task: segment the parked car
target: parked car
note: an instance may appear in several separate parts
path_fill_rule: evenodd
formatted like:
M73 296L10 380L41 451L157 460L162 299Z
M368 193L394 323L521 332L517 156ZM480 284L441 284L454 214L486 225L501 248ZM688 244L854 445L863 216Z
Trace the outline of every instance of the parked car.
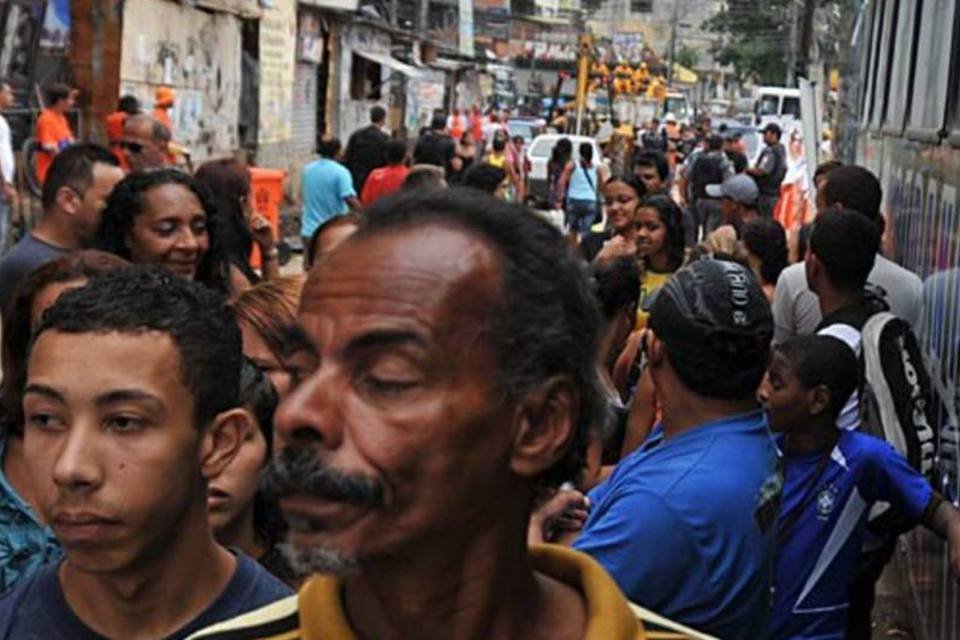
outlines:
M547 167L553 148L561 138L568 138L573 146L573 160L579 160L579 147L582 142L589 142L593 147L593 165L598 168L602 162L602 152L596 141L592 138L585 136L554 134L544 134L536 137L527 149L527 157L531 167L528 183L528 196L532 201L534 206L542 208L549 206L548 199L548 180Z

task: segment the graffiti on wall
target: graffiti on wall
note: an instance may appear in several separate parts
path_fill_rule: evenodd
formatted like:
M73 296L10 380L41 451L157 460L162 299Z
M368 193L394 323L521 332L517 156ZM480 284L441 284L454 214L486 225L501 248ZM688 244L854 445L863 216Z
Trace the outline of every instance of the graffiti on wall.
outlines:
M271 7L264 10L260 23L259 40L260 72L259 143L288 142L292 136L292 116L295 55L297 43L297 12L295 0L274 0Z
M229 154L238 146L238 110L240 91L241 32L239 19L232 15L201 10L162 0L144 0L134 3L125 3L124 24L137 24L139 28L123 30L120 77L122 92L136 95L146 108L152 107L155 89L164 85L172 87L178 99L171 113L174 139L189 148L196 159Z

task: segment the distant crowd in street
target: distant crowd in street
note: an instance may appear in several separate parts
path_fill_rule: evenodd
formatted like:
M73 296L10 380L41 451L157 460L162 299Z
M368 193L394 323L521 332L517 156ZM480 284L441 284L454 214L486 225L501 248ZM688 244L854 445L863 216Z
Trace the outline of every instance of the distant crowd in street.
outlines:
M3 377L0 386L0 639L174 638L187 640L416 638L631 639L869 639L876 582L902 534L921 525L948 542L950 569L960 579L960 513L930 481L929 388L915 334L923 311L920 279L881 255L882 186L869 169L830 161L816 169L817 216L792 240L774 215L788 160L777 124L763 129L764 147L751 165L741 143L704 120L682 129L673 117L601 141L557 136L548 154L541 197L523 136L512 135L504 113L438 112L414 141L390 135L382 106L345 142L325 136L302 171L300 235L307 274L281 275L277 231L253 203L251 168L233 159L210 159L191 172L164 119L177 96L161 86L152 115L127 96L107 121L110 147L76 140L63 116L75 94L69 87L52 86L36 131L42 160L42 216L0 259ZM0 157L6 203L16 197L10 177L0 117Z

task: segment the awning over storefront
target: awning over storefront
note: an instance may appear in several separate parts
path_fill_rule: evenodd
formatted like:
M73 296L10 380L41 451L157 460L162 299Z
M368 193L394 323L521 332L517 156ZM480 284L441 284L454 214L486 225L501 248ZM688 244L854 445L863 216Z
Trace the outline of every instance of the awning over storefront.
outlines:
M355 51L356 54L361 56L366 59L396 71L408 77L418 79L424 76L419 69L398 60L389 55L359 51Z
M673 80L679 83L692 85L698 83L698 75L694 72L686 67L678 63L674 63L673 68L674 73L673 76Z

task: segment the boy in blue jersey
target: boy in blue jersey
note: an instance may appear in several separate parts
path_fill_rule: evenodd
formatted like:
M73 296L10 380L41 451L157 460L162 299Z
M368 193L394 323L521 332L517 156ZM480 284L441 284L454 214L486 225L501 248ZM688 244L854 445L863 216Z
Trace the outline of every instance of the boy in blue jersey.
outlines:
M774 606L766 637L779 640L792 639L838 640L845 637L850 591L869 511L876 502L885 501L896 505L906 515L948 541L951 570L960 578L960 513L947 502L887 442L867 434L836 428L836 418L859 382L859 366L853 351L841 340L828 336L805 336L788 341L775 349L760 395L784 458L785 478L779 521Z
M292 592L253 560L216 544L207 511L207 483L232 462L249 428L250 417L240 405L241 334L235 319L221 295L156 267L137 266L115 271L61 296L44 315L31 344L23 403L24 423L23 448L36 501L63 548L65 559L34 571L0 599L0 639L89 640L108 638L185 638L201 628L281 599Z

